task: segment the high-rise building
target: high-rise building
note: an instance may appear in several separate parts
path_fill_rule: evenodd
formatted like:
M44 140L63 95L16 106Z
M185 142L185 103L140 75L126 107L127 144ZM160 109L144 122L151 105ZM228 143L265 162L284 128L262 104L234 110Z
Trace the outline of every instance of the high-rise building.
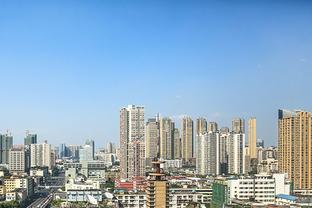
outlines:
M3 164L8 164L9 162L9 151L13 146L13 136L12 136L8 134L2 134L4 135L0 135L0 163Z
M129 157L128 161L129 165L129 171L128 178L136 177L141 176L145 176L146 169L145 158L145 145L144 141L140 140L132 140L129 144Z
M232 121L232 130L233 132L238 134L241 133L245 133L245 120L241 118L234 118Z
M120 164L121 170L120 174L121 178L125 179L129 178L135 174L130 172L130 167L129 158L132 157L132 158L136 155L130 155L129 149L133 149L128 145L135 140L139 140L144 142L145 132L144 109L144 107L137 106L133 105L129 105L129 106L121 109L120 112ZM137 158L137 160L141 160L141 158Z
M79 160L80 162L87 161L85 162L92 161L93 161L94 157L92 156L94 155L93 148L90 144L86 144L82 146L79 150Z
M24 147L22 146L18 147L14 147L10 149L9 154L9 168L12 173L24 173L25 171L25 154Z
M160 121L160 158L165 159L173 159L174 154L173 153L174 132L174 122L169 118L161 118Z
M207 120L204 118L198 118L196 121L196 135L203 134L207 132Z
M52 169L53 165L53 161L51 159L51 151L52 153L51 145L47 143L47 141L44 142L46 143L40 144L32 144L30 145L31 161L31 167L38 167L36 166L42 167L46 166L47 167L50 169Z
M256 124L256 118L250 118L248 122L248 139L249 155L251 160L257 158L257 145L256 147L257 141Z
M194 139L193 126L193 120L189 117L184 117L182 120L182 136L181 140L182 144L182 159L186 162L191 161L193 158L193 152L194 148L193 145Z
M151 166L150 165L154 158L158 158L159 157L158 152L159 133L159 123L157 118L150 118L146 123L145 144L145 150L146 148L145 155L147 161L147 165Z
M228 168L228 173L231 174L244 174L245 172L245 157L244 150L245 138L245 134L241 133L232 133L229 138L228 141L227 148Z
M217 132L207 132L209 133L201 134L197 135L197 142L196 163L196 167L197 173L204 175L218 175L220 167L219 166L219 133Z
M146 204L147 208L168 208L170 207L169 202L169 185L165 177L165 174L161 171L160 166L161 162L157 161L154 161L153 163L155 171L156 172L149 173L150 178L147 182L146 195Z
M114 144L112 142L108 142L106 145L106 153L114 153Z
M311 112L304 111L300 110L293 111L283 110L278 110L278 163L279 171L288 173L289 176L293 183L295 190L312 190L312 126Z
M68 145L67 148L68 157L72 158L73 159L79 159L79 150L81 147L77 145Z
M59 149L59 158L62 159L62 158L67 157L67 149L66 144L62 143L64 144L60 144Z
M94 140L90 139L87 139L85 143L87 145L91 146L92 150L92 159L93 157L92 161L94 159L95 153L95 144Z
M208 125L208 132L211 132L209 131L213 132L217 132L218 130L218 124L215 122L209 122Z
M230 132L226 131L220 131L219 142L219 154L220 170L220 174L228 175L228 147L231 134Z
M180 133L178 128L175 128L174 131L174 159L180 159L182 155L181 154L181 142Z
M27 130L26 135L26 137L24 139L24 145L29 145L38 143L37 142L37 134L30 134Z

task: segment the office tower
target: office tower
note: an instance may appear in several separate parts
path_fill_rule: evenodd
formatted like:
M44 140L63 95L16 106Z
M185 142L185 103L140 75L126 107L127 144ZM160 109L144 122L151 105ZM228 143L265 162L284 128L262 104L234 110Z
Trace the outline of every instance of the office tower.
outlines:
M154 168L155 172L149 173L150 178L147 182L146 195L146 204L147 208L168 208L170 207L169 202L169 186L164 174L161 170L160 165L161 162L157 161L153 161Z
M129 178L141 176L145 176L146 169L145 162L145 145L144 141L140 140L134 140L129 143L129 177L128 175Z
M218 130L218 124L215 122L209 122L208 125L208 132L211 132L209 131L213 132L217 132Z
M158 152L159 133L159 123L157 119L158 118L150 118L146 123L145 144L146 151L145 154L146 154L145 156L147 161L147 165L151 166L150 165L154 158L158 158L159 157Z
M80 162L87 161L87 162L89 161L93 161L94 157L93 154L94 156L94 149L92 145L93 144L86 144L82 146L79 150L79 160Z
M312 154L312 127L311 112L304 111L300 110L293 111L283 110L278 110L278 161L279 171L288 173L288 175L292 181L294 186L294 190L312 190L312 160L311 162Z
M59 149L59 158L61 159L65 157L67 157L67 149L66 151L67 148L65 144L60 144Z
M204 118L198 118L196 121L196 135L203 134L206 132L207 132L207 120Z
M67 148L68 157L72 158L73 159L79 159L79 150L81 147L77 145L68 145Z
M113 151L114 147L112 146L114 146L112 142L108 142L106 146L106 153L115 153Z
M85 143L87 145L91 146L92 150L92 161L94 159L95 151L95 145L94 140L91 139L87 139Z
M31 167L37 167L35 166L43 167L45 166L49 168L50 169L52 169L53 165L53 161L51 161L51 151L52 153L51 145L47 143L47 141L44 142L46 143L40 144L32 144L30 145L31 161Z
M27 145L36 144L37 142L37 134L30 134L27 130L26 133L26 137L24 139L24 143L25 147Z
M9 168L12 173L24 173L25 171L25 154L24 147L22 146L20 147L14 147L10 149L9 154Z
M192 160L193 158L193 144L194 140L193 129L193 120L189 117L184 117L182 120L182 157L185 162L188 162Z
M13 144L13 136L12 136L8 134L2 134L4 135L0 135L0 163L3 164L8 164L9 162L9 150L12 148Z
M257 158L257 151L256 144L257 140L256 127L256 118L250 118L248 122L248 139L249 155L251 160Z
M240 133L236 134L237 133L232 133L229 138L228 141L227 147L228 167L228 173L231 174L244 174L245 172L245 157L244 150L245 138L245 134Z
M218 175L220 167L219 166L219 133L215 132L210 132L203 134L199 134L197 137L197 144L196 163L196 167L197 173L204 175Z
M175 128L174 131L174 159L180 159L182 155L181 154L181 142L180 133L178 128Z
M234 118L232 121L232 131L237 134L241 133L245 133L245 120L241 118Z
M129 158L134 156L129 155L129 143L135 140L139 140L143 141L144 140L145 132L144 109L144 107L137 106L133 105L129 105L129 106L121 109L120 112L120 166L121 170L120 174L121 178L126 179L135 174L131 173L130 172L130 167ZM140 160L140 158L137 159Z
M161 118L160 121L160 158L165 159L173 159L173 150L174 124L170 118Z

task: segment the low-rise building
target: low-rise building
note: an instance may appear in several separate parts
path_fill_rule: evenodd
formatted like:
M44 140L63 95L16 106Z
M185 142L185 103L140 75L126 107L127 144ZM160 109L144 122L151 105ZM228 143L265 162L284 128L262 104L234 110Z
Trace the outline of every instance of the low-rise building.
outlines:
M95 201L100 202L103 200L102 193L100 189L97 189L81 190L70 189L66 191L67 199L70 202L84 202L92 200L97 200Z
M27 197L27 190L23 188L20 188L16 189L12 191L6 193L6 201L14 201L23 202Z

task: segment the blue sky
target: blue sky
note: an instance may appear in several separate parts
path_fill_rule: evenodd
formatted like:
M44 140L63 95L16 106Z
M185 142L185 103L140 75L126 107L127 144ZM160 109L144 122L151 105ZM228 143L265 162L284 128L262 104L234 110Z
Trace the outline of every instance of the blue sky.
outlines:
M258 137L264 139L267 145L276 145L277 108L283 108L312 110L311 78L312 74L312 3L308 1L165 1L0 1L0 68L1 86L0 129L3 133L8 129L13 133L16 143L21 143L26 129L38 134L41 141L46 139L55 145L63 142L81 144L88 138L94 138L98 147L109 141L119 142L119 109L129 104L143 105L146 109L146 117L153 117L158 111L161 115L174 117L179 124L180 115L189 115L193 117L204 116L210 121L217 121L220 126L229 126L233 117L257 117Z

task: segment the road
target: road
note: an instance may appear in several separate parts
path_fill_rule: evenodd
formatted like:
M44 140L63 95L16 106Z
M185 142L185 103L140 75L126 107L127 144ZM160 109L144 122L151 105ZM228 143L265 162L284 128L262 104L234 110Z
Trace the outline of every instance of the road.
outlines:
M46 197L41 197L39 198L26 208L46 208L51 202L53 198L52 194L50 194Z

